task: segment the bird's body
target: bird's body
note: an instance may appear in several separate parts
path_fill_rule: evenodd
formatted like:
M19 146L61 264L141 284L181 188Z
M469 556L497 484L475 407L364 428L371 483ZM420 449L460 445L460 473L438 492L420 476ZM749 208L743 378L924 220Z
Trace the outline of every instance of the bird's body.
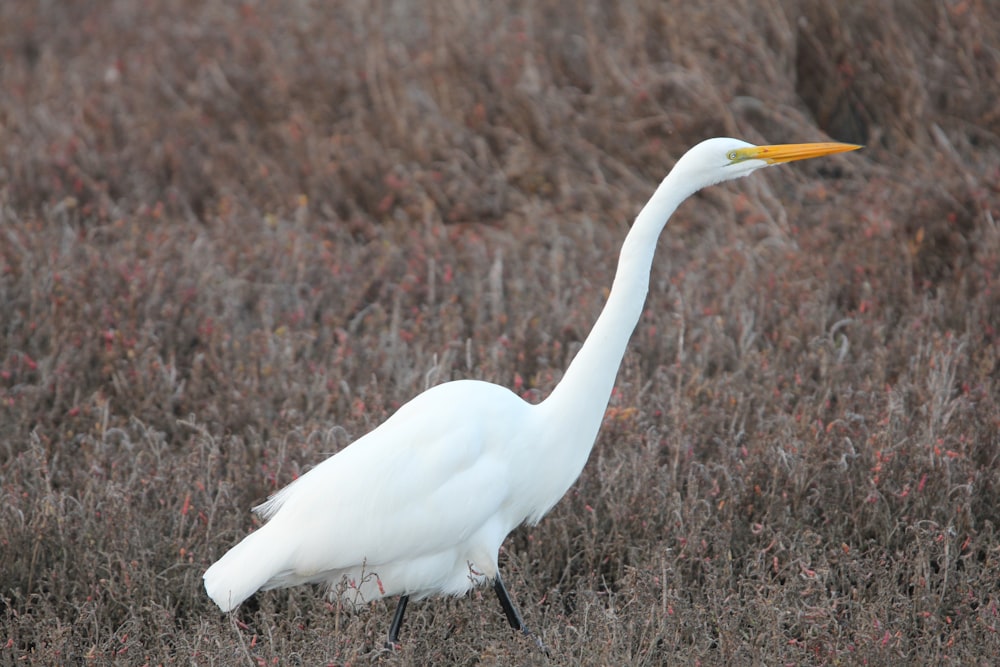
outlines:
M418 597L439 594L458 595L497 572L497 551L508 532L530 517L538 495L520 493L518 488L533 460L530 437L540 416L539 410L498 385L463 379L433 387L404 405L386 422L290 484L256 509L268 522L220 560L205 576L207 590L226 611L257 590L314 582L333 583L343 601L354 604L400 593ZM552 493L544 502L550 507L560 497Z
M395 640L407 596L460 595L475 586L493 580L512 626L524 628L499 579L498 553L503 540L518 524L538 522L578 478L597 436L622 357L644 305L656 242L670 215L681 202L702 187L747 174L763 166L858 148L844 144L804 144L758 147L733 139L712 139L701 143L682 157L639 214L624 242L614 283L603 311L556 389L540 404L530 405L505 388L486 382L463 380L438 385L415 397L377 428L323 462L255 509L267 522L224 555L203 575L207 593L226 612L258 590L308 583L328 583L344 603L357 604L386 596L404 595L389 639Z

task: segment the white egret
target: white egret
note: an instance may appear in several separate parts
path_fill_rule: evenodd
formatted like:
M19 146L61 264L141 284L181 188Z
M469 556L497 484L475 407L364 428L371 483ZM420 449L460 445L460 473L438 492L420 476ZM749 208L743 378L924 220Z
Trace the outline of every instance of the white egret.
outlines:
M748 175L765 166L853 150L861 146L833 143L757 146L731 138L713 138L700 143L682 156L642 209L625 239L607 304L558 385L542 403L530 405L506 388L480 381L462 380L440 384L418 395L378 427L301 476L253 510L267 522L235 546L204 573L205 590L223 611L230 611L256 591L309 583L331 584L332 596L349 606L393 595L401 595L389 633L390 645L397 641L407 601L434 595L460 595L483 583L491 582L512 628L530 634L503 584L498 567L498 550L508 534L521 523L536 524L559 500L579 476L595 442L626 346L643 310L657 240L668 219L681 202L703 187Z

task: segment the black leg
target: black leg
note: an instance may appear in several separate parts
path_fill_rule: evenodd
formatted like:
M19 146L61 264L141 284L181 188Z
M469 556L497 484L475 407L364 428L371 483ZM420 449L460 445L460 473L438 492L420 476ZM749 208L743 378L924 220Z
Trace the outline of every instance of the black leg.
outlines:
M389 630L387 648L394 649L398 641L399 632L401 628L405 610L408 602L408 595L402 595L399 600L395 614Z
M494 590L497 596L509 623L512 628L520 632L528 633L523 620L513 603L507 590L499 574L494 579Z
M548 655L548 651L540 639L533 634L526 626L520 614L514 605L508 592L498 572L493 587L509 623L512 628L533 639L539 647Z

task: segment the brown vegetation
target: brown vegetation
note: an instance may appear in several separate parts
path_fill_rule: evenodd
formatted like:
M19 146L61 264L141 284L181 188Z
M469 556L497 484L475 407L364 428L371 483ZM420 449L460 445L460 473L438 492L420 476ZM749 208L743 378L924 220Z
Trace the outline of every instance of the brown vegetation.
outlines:
M465 376L517 387L532 400L548 393L599 311L628 223L679 154L703 137L728 134L756 142L840 140L867 144L865 151L773 170L702 193L680 210L661 241L646 312L625 359L601 436L578 484L538 527L513 533L500 560L509 588L553 653L549 659L511 633L488 589L464 599L414 602L394 664L783 664L989 663L1000 651L1000 404L1000 49L1000 4L981 0L473 3L194 2L44 3L4 0L0 16L0 664L358 664L379 658L391 602L349 617L311 587L261 594L231 617L220 614L200 588L203 569L254 526L247 508L376 424L428 384Z

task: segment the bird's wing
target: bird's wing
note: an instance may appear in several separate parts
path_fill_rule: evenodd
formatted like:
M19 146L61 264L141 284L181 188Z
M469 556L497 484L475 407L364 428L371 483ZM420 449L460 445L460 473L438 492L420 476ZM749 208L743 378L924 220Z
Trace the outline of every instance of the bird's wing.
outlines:
M509 467L503 456L503 439L516 431L517 415L508 414L519 409L516 397L497 386L484 383L463 382L441 385L418 396L375 430L317 466L259 508L274 524L275 534L293 543L294 569L300 573L312 573L360 565L389 563L435 553L463 542L501 510L510 492ZM497 419L498 401L502 403L505 419Z

